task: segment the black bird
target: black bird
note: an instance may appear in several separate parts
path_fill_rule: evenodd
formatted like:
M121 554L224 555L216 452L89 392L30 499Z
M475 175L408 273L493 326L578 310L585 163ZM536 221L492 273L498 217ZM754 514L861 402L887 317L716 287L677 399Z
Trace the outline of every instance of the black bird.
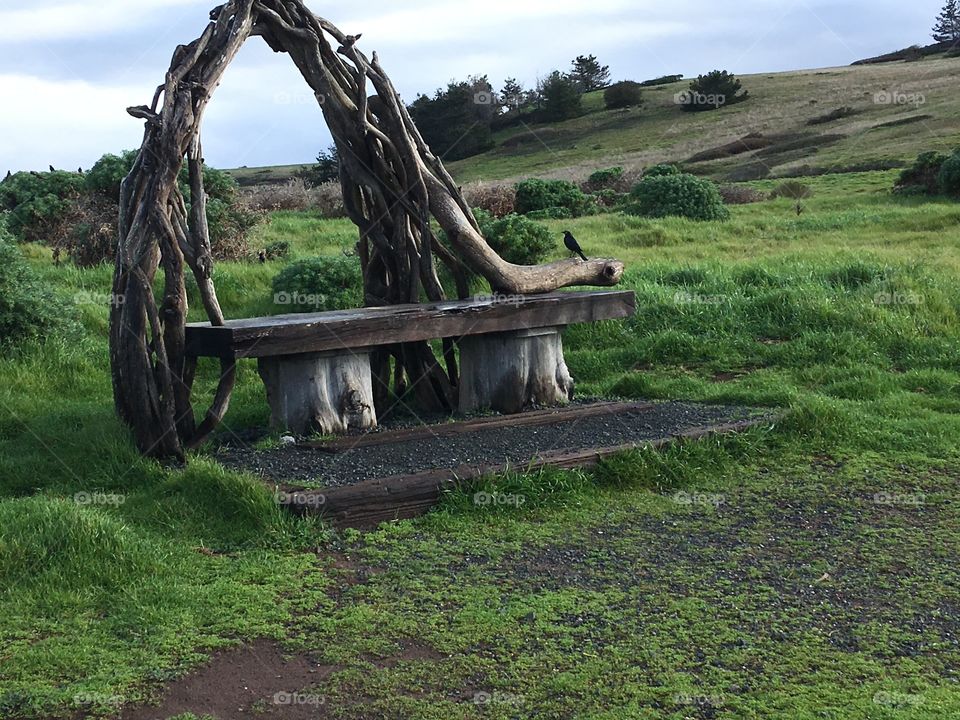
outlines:
M570 252L578 254L582 259L583 261L587 261L588 259L583 252L579 244L573 235L569 231L565 231L564 236L564 242L565 246Z

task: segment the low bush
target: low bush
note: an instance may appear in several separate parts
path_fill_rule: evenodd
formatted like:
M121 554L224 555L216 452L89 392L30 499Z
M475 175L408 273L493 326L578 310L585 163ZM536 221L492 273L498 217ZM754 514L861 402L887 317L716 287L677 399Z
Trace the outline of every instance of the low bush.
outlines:
M611 208L621 204L629 198L629 194L618 192L613 189L609 188L596 191L591 195L598 206L604 208Z
M70 325L70 314L66 303L47 289L25 261L13 238L6 229L4 221L0 219L0 347L14 345L26 339L47 337L53 331L64 329Z
M251 255L248 239L250 231L263 221L263 214L244 209L239 203L228 203L222 200L212 198L208 200L207 209L211 248L215 258L219 260L237 260Z
M344 256L319 256L298 261L286 267L275 276L272 283L274 305L279 313L302 312L317 312L362 307L364 298L361 269L357 258Z
M524 215L534 211L543 210L560 207L567 208L570 212L570 217L576 217L590 213L593 202L577 186L570 182L562 180L527 179L516 184L516 212Z
M638 83L642 87L652 87L674 83L683 79L683 74L676 74L674 75L667 75L645 81Z
M589 176L584 188L586 191L596 191L611 188L623 177L625 171L623 167L617 166L612 168L601 169L594 172Z
M89 191L111 198L114 202L119 203L121 182L134 166L138 151L124 151L119 155L105 154L92 166L85 176L85 185Z
M643 173L643 177L655 177L679 175L683 173L680 167L674 164L666 163L661 163L647 168Z
M269 244L264 248L262 256L264 260L274 260L287 258L291 252L291 242L284 240L279 240Z
M294 211L301 211L310 209L313 205L311 193L302 179L295 179L283 184L260 185L245 189L241 193L243 205L249 210L257 212L271 212L283 210Z
M489 245L507 262L520 265L532 265L542 263L548 254L556 250L559 245L547 227L526 216L512 214L500 219L495 219L492 214L477 208L474 213L484 237Z
M733 184L719 186L718 190L725 204L730 205L748 204L763 201L768 197L762 192L750 186Z
M920 154L912 165L902 170L894 187L894 192L900 194L925 194L934 195L940 192L940 173L944 164L949 159L947 155L933 151L929 151Z
M339 182L329 182L314 187L310 189L310 194L313 207L319 211L324 218L330 219L347 217L347 214L343 199L342 190Z
M607 109L619 109L631 107L640 107L643 103L641 87L639 83L632 81L622 81L609 86L604 92L604 101Z
M744 101L748 99L748 91L742 91L742 82L732 74L725 71L715 70L692 81L688 90L678 94L677 99L683 110L696 112L715 110Z
M960 150L957 150L948 158L942 164L938 177L938 187L940 192L951 197L960 197Z
M716 185L710 181L687 174L671 175L649 176L641 180L631 192L630 202L624 210L629 214L650 217L678 216L700 221L723 220L729 218L729 211L725 206Z
M62 232L50 236L48 242L53 248L54 261L59 263L62 256L67 256L77 267L92 267L115 259L118 236L118 206L106 196L96 193L86 193L79 198L64 218Z
M104 155L87 174L53 171L46 173L18 173L0 183L0 209L9 211L9 230L18 241L43 243L54 248L57 257L64 253L81 266L89 266L113 259L116 248L120 185L136 160L137 152L127 150L120 155ZM236 259L248 255L247 238L249 231L261 221L262 215L241 206L238 184L228 173L211 168L204 168L204 185L208 197L207 212L212 250L216 259ZM177 180L189 209L190 197L188 173L185 167Z
M805 121L807 126L812 126L829 123L852 116L861 112L850 106L843 106L823 115Z
M463 194L466 201L472 208L479 208L490 213L495 217L501 218L515 212L516 202L516 188L506 184L475 182L463 188Z
M69 229L63 225L65 219L86 188L82 174L61 171L43 173L21 172L10 176L0 183L0 210L8 210L7 229L20 242L50 243L62 237Z
M807 185L795 180L789 180L779 184L770 192L770 199L787 198L797 200L809 198L813 195L812 189Z

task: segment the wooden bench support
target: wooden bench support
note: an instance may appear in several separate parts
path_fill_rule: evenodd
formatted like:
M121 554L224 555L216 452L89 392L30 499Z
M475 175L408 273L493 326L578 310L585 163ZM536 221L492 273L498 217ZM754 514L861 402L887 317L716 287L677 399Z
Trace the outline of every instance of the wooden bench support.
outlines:
M259 358L259 372L266 387L268 401L271 409L271 427L302 435L317 434L341 434L352 428L366 429L376 427L377 422L373 399L369 353L327 352L276 356Z
M190 357L215 357L232 361L257 357L272 411L272 425L303 435L312 433L341 434L352 428L371 428L377 424L368 353L392 345L448 338L455 339L461 351L459 410L466 413L485 408L513 414L532 406L562 406L572 397L573 383L563 357L560 330L570 325L626 318L636 313L633 291L586 291L512 297L505 303L496 296L459 300L229 320L222 325L199 323L186 326L186 355Z
M517 331L468 336L460 340L461 373L459 410L465 413L483 409L490 409L505 413L518 413L531 406L555 406L567 403L573 396L574 383L564 360L560 330L556 326Z

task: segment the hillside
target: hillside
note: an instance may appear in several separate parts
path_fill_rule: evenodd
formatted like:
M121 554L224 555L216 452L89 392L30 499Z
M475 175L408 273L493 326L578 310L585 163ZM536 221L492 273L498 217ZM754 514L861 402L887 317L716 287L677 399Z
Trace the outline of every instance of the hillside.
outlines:
M892 167L928 149L948 150L960 144L960 100L955 91L960 58L937 57L919 61L740 76L752 99L716 112L683 113L674 102L675 94L687 88L689 80L644 90L645 105L639 109L604 111L601 92L584 97L588 114L567 122L515 127L496 134L497 147L487 153L447 165L459 181L514 179L529 176L581 178L597 167L617 164L631 169L665 161L683 162L700 155L707 158L688 164L692 172L730 181L821 172ZM232 171L244 185L288 179L301 165L271 168L245 168ZM894 99L888 103L874 101L878 93ZM842 109L842 116L829 121L830 114ZM739 144L746 135L763 135Z

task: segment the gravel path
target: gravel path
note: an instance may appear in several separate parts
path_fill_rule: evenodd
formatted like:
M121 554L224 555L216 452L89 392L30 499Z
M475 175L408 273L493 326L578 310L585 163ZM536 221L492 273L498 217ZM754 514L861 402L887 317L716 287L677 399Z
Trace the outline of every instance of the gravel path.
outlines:
M223 447L215 457L225 466L254 473L272 481L305 483L321 487L343 486L369 479L456 467L462 464L479 465L509 464L523 466L536 456L550 452L607 447L652 440L694 428L745 419L756 412L748 408L672 402L656 403L653 408L614 415L586 417L553 424L483 429L470 434L422 439L356 448L340 454L331 454L313 449L293 447L265 450L236 447Z

